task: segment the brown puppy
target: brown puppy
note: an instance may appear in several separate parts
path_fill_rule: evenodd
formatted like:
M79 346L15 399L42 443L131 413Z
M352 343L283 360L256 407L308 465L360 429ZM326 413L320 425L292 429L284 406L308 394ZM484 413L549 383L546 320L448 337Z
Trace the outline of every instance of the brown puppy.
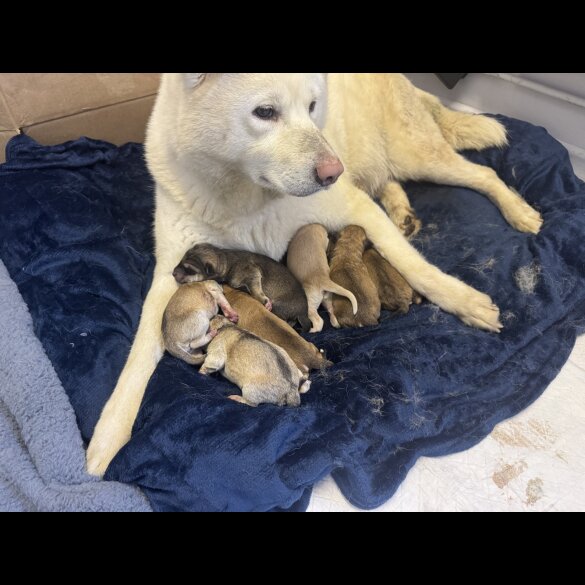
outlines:
M205 357L200 348L209 343L217 333L210 325L210 320L218 314L218 305L233 322L238 322L238 315L232 308L223 294L222 288L216 281L205 281L201 282L181 285L171 298L163 314L162 327L163 338L166 350L172 355L193 365L198 365L202 363Z
M381 303L381 308L391 311L395 311L399 313L407 313L412 302L420 302L420 297L394 267L381 256L377 250L370 248L363 254L363 260L367 268L369 275L376 286Z
M312 325L311 332L320 332L323 327L323 321L317 311L322 302L327 309L330 315L331 322L334 327L340 327L332 311L331 294L335 293L349 299L352 305L353 314L356 314L358 309L357 301L353 293L333 282L330 277L327 256L329 241L328 234L325 228L319 224L309 224L299 229L289 244L287 255L287 265L290 271L301 284L305 292L308 304L308 315Z
M314 369L331 366L331 362L327 360L317 347L303 338L287 323L269 311L258 301L246 293L234 289L224 284L224 294L233 308L239 315L239 326L265 340L272 342L285 350L299 368L304 372Z
M285 351L280 347L236 326L223 316L215 316L211 322L211 327L219 332L209 344L204 362L199 372L204 376L217 371L241 389L243 395L230 395L230 399L252 406L256 406L262 403L270 403L280 405L298 406L300 402L300 393L308 392L310 385L306 374L302 373Z
M380 315L381 305L376 286L372 280L363 260L363 256L367 243L366 232L359 226L352 225L343 229L332 247L330 263L330 276L333 281L347 289L351 290L357 298L358 306L357 314L353 314L350 302L346 298L333 294L333 311L340 325L347 327L358 327L376 325Z

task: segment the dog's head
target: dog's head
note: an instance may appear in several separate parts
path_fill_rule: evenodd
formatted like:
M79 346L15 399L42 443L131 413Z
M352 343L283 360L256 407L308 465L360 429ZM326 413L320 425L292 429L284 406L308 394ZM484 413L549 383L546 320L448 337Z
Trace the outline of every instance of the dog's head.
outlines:
M344 170L342 163L321 133L326 117L327 95L327 80L325 74L186 74L181 74L179 87L173 89L182 93L182 103L177 110L178 122L177 131L180 151L199 155L197 159L220 163L225 168L241 172L258 185L286 194L302 197L316 192L334 183Z
M223 256L220 250L209 244L198 244L191 248L183 257L178 265L174 268L173 275L176 281L181 284L211 280L222 280L224 265Z

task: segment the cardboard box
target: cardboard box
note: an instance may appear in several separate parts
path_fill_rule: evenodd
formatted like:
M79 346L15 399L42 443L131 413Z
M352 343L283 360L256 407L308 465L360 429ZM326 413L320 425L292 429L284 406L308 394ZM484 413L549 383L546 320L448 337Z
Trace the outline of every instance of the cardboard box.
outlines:
M158 88L160 73L5 73L0 75L0 163L4 160L4 145L14 135L23 132L43 144L55 144L74 139L83 135L120 144L130 141L143 141L147 122Z

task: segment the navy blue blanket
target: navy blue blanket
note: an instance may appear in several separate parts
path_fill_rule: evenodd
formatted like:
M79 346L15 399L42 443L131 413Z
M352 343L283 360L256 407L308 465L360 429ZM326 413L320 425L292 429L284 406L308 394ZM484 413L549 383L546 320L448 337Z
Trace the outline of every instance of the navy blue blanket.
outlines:
M372 508L388 500L419 456L443 455L472 446L486 436L496 423L519 412L541 394L563 365L585 323L585 185L574 176L566 150L541 128L501 117L509 130L511 147L466 154L472 160L490 165L544 214L544 228L537 237L514 232L488 200L471 190L425 184L405 186L425 226L414 243L433 263L491 295L501 309L505 328L499 336L472 329L427 303L413 307L408 315L394 318L386 312L379 327L336 331L330 328L309 338L325 350L336 365L323 375L318 374L300 409L264 405L252 410L226 399L231 385L220 377L200 377L195 369L167 355L150 381L130 442L111 463L106 478L140 485L157 510L301 510L306 508L312 484L330 472L347 498L358 507ZM88 440L126 358L153 272L152 239L153 186L145 168L142 147L132 143L119 148L103 142L84 139L46 148L21 135L8 143L8 162L0 168L0 255L30 308L35 328L71 399L84 439Z

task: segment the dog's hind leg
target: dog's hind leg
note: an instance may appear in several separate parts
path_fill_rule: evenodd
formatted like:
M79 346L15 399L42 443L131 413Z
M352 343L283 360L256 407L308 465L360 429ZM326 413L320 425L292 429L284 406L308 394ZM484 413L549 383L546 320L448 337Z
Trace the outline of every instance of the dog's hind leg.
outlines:
M415 236L420 229L422 224L411 207L406 193L400 184L394 181L390 181L384 188L378 198L391 219L395 224L407 238Z
M340 325L335 315L333 307L332 297L332 293L325 293L322 303L329 315L331 324L334 328L340 328Z
M212 347L207 352L205 360L200 368L199 373L203 375L207 375L222 370L225 366L226 356L225 352L221 346Z
M128 358L114 390L100 416L87 451L87 469L90 474L99 476L103 475L109 464L120 449L127 443L148 382L164 352L162 333L162 315L169 300L177 289L177 285L170 271L155 271L153 282L144 303L139 326Z
M252 297L260 302L270 311L272 311L272 302L265 293L262 287L262 275L260 269L255 269L242 283L249 291Z
M322 331L324 323L323 320L318 313L318 309L323 299L323 295L320 287L311 287L304 290L307 299L308 309L308 315L312 326L309 332L313 333Z
M478 191L488 197L498 208L509 224L519 231L536 234L541 228L543 221L539 212L534 209L518 194L513 191L499 178L494 170L488 167L472 163L453 151L450 147L446 147L436 152L434 156L422 161L413 178L431 181L437 183L471 188Z

